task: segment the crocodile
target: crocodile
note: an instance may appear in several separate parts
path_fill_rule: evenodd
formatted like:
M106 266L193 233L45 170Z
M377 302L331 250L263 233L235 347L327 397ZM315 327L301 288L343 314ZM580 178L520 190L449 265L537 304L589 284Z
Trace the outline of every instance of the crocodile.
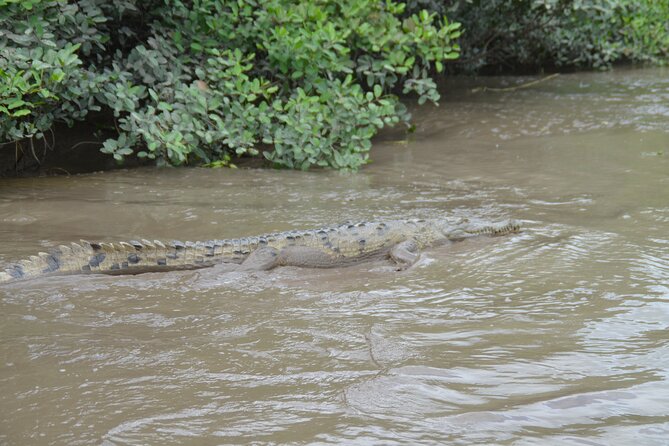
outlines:
M48 252L42 252L13 264L0 273L0 283L52 275L96 273L107 274L128 274L201 268L223 263L232 264L239 270L267 270L279 266L291 266L321 268L344 266L370 260L387 258L394 262L398 270L406 269L417 261L421 249L476 236L497 236L520 232L520 224L513 220L497 223L473 223L466 219L450 224L447 219L412 219L342 224L318 229L281 232L241 238L193 242L137 240L117 242L95 242L83 241L59 246Z

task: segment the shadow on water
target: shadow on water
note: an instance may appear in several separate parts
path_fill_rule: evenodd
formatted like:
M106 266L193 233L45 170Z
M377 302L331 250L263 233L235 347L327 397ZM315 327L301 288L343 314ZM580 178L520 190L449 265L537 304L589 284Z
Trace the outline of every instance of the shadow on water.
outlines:
M73 276L42 279L0 288L0 401L4 415L0 425L0 442L10 444L240 444L244 443L375 444L665 444L669 434L669 358L666 333L669 326L669 194L668 82L665 70L628 70L610 73L564 75L530 89L507 93L470 93L466 79L444 85L443 108L416 110L417 132L406 141L389 132L376 143L373 163L357 175L251 170L131 170L58 178L1 180L0 187L0 263L28 256L47 247L80 239L123 240L141 237L188 240L222 238L374 218L427 217L440 214L487 219L516 218L524 222L524 232L508 237L470 240L425 251L415 267L399 273L383 261L327 270L283 268L267 272L239 273L220 268L131 276Z

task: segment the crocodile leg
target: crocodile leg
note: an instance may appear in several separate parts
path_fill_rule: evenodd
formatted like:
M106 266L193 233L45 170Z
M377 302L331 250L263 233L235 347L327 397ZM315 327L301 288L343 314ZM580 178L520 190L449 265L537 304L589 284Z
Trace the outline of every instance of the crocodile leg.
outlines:
M260 271L269 270L279 265L279 250L272 247L262 247L255 250L244 260L240 266L240 271Z
M419 257L418 249L418 245L416 241L411 239L399 243L392 248L390 252L390 257L397 265L397 270L404 270L415 264Z

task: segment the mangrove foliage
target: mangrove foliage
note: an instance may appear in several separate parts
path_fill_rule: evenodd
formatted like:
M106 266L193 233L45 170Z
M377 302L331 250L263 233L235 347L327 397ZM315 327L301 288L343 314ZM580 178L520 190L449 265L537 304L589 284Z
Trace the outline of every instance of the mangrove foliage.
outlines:
M236 156L261 156L276 166L305 169L315 166L355 170L367 162L372 137L383 127L409 123L410 115L398 96L413 95L418 104L439 102L436 78L446 73L575 66L605 68L620 60L662 63L669 52L669 0L410 0L405 3L392 0L118 0L0 0L0 151L39 158L40 149L51 148L58 140L54 124L93 120L106 137L90 150L100 150L121 162L130 157L171 165L192 164L226 165Z

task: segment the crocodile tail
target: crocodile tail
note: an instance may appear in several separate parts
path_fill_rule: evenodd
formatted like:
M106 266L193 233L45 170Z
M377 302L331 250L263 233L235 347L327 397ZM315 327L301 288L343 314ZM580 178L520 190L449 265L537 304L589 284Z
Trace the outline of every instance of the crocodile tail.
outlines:
M162 271L189 268L199 268L217 263L224 254L221 249L221 244L217 242L178 242L164 243L157 240L151 241L147 240L109 243L94 243L83 240L78 243L60 246L47 253L42 252L37 255L13 264L0 273L0 283L49 275L56 275L91 273L116 274L134 274L147 271Z
M38 254L12 264L3 271L0 271L0 283L16 280L33 278L49 274L56 273L66 274L80 272L86 272L85 266L90 264L91 257L95 254L91 245L87 242L82 242L81 244L73 243L69 246L62 245L52 250L48 253L44 252L39 252Z

